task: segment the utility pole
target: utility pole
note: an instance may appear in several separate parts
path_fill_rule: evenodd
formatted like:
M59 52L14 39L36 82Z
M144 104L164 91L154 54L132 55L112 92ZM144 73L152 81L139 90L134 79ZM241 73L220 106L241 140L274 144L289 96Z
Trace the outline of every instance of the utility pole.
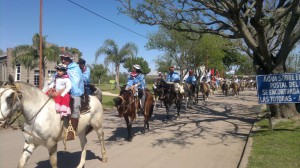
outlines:
M42 30L42 10L43 2L44 1L40 0L40 17L39 32L40 41L39 42L39 88L41 89L43 88L43 84L42 69L42 45L43 41Z

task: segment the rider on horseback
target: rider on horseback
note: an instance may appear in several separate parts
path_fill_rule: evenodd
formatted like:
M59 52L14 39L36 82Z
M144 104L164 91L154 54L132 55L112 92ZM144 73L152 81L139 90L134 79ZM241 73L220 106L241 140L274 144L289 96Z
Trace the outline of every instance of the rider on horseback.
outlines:
M83 95L84 91L84 85L83 76L81 70L78 65L78 64L73 61L73 56L71 53L65 52L61 54L60 53L61 62L67 66L67 72L71 81L72 86L71 89L70 94L74 101L73 104L73 109L71 106L72 113L70 118L71 124L76 133L77 130L80 113L81 103L81 96ZM68 133L67 140L74 140L75 138L75 134L74 136L73 131L69 131Z
M192 70L189 70L189 76L187 77L185 82L188 84L196 85L196 79L194 74Z
M85 94L91 95L92 92L90 88L90 74L91 72L89 67L85 66L86 61L84 59L80 58L78 62L77 62L81 70L83 75L84 85L84 90Z
M127 83L125 89L126 90L131 90L135 97L136 95L137 97L138 89L137 87L132 87L135 83L134 84L135 80L135 79L138 74L135 72L130 72Z
M174 72L174 66L171 66L169 69L169 73L166 78L167 78L166 81L169 85L173 85L174 86L174 90L176 93L177 96L178 94L178 93L180 90L180 84L179 86L180 79L180 75L176 72Z
M145 85L146 87L144 76L141 69L140 65L136 64L134 66L133 64L132 73L137 73L137 74L134 80L134 85L131 86L132 91L136 86L138 89L138 96L140 99L140 101L141 107L139 112L142 113L143 113L143 110L145 102Z

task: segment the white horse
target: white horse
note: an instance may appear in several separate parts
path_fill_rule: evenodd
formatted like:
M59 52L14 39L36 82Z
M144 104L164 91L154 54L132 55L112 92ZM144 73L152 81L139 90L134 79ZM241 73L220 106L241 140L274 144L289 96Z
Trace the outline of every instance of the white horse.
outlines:
M55 106L55 102L40 90L31 85L20 82L15 83L11 80L9 84L0 87L0 121L9 120L18 110L22 113L25 119L25 124L23 133L25 140L23 152L18 164L18 168L23 168L29 158L37 147L41 145L47 147L50 157L50 163L53 168L57 168L57 145L58 141L62 140L64 136L64 121L61 120L60 115L56 113ZM102 157L103 162L108 161L104 144L103 121L103 109L102 105L96 97L90 95L90 111L80 116L78 128L76 132L80 140L82 150L80 162L77 168L83 167L85 163L86 153L86 147L87 141L86 134L93 128L96 132L100 141Z

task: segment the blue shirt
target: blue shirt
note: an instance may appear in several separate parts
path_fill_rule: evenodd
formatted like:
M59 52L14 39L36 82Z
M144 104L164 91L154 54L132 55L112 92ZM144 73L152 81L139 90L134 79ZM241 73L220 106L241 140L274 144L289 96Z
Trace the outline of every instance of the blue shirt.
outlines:
M180 75L176 72L172 72L168 74L167 77L166 81L169 82L179 83L180 81Z
M134 79L136 79L131 76L129 76L128 79L126 87L130 87L134 85Z
M145 82L144 75L140 73L139 75L138 73L138 77L137 75L134 80L134 84L138 84L138 88L143 90L144 88L145 90L146 83Z
M188 76L188 78L186 79L186 83L190 84L194 84L195 86L196 82L196 79L194 75L192 75Z
M72 86L70 94L72 95L70 96L81 96L84 92L84 81L82 72L80 68L77 63L73 62L69 64L67 68L67 72L71 81Z
M84 85L86 85L90 84L90 72L91 74L89 67L86 67L86 65L82 71L84 79Z

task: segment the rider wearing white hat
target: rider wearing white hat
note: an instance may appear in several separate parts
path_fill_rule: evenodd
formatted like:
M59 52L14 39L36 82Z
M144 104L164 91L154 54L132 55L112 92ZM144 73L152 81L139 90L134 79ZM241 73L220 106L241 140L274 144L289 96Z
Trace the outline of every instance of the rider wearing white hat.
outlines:
M74 101L72 110L73 110L70 118L71 124L74 130L77 131L77 128L80 114L81 102L81 96L83 95L84 91L84 84L82 71L77 63L73 62L73 58L74 58L72 54L67 52L63 52L65 53L60 54L61 62L67 66L67 72L71 81L72 86L71 89L70 94L72 98ZM67 140L73 140L75 139L75 135L71 132L68 132Z
M137 73L137 75L134 80L134 84L135 83L132 87L133 90L135 86L136 87L138 88L138 93L140 100L141 107L139 112L142 113L143 111L145 100L145 85L146 87L144 76L141 69L141 66L137 64L136 64L134 65L133 66L132 71Z

